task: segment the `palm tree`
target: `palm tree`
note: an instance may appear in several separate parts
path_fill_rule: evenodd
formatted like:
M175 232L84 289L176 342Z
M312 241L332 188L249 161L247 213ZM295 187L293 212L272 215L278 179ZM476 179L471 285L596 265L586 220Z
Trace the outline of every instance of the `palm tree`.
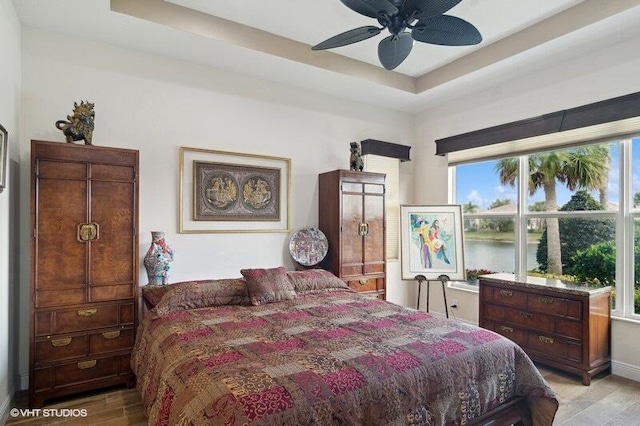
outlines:
M462 209L464 214L473 214L478 212L479 206L470 201L462 204ZM477 228L477 219L464 219L465 229L469 230Z
M539 188L543 189L545 196L545 211L557 211L556 181L564 184L572 191L577 189L600 190L608 179L610 159L608 145L592 145L545 153L531 155L528 157L529 173L528 190L532 196ZM546 218L547 234L547 260L548 264L547 273L562 275L561 249L558 218ZM497 162L496 167L501 183L514 186L517 178L518 168L518 158L507 158Z

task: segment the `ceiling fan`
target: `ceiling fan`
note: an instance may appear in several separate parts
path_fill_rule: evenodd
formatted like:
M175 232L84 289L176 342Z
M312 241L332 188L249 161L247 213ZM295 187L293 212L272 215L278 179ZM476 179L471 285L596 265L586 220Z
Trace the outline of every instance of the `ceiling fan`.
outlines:
M460 18L443 14L463 0L340 0L345 6L358 13L376 19L381 26L364 26L350 30L332 37L312 47L313 50L322 50L335 48L362 41L380 34L383 29L388 29L391 35L383 39L378 46L378 56L381 63L387 70L392 70L402 63L407 57L411 51L415 41L432 44L448 46L459 46L474 45L482 42L482 36L475 26Z

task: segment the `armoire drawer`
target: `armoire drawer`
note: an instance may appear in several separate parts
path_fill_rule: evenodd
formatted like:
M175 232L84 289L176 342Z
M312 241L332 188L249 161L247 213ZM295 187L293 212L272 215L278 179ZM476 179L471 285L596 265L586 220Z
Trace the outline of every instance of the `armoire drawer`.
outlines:
M101 328L114 327L133 324L134 320L134 301L127 301L129 302L114 304L95 304L85 305L71 309L67 308L63 309L43 311L39 311L35 313L35 332L36 336L46 336L70 333Z
M98 381L108 378L130 373L130 354L100 358L83 358L77 361L49 366L35 369L34 373L35 392L59 388L94 381Z
M352 289L359 292L380 291L384 291L385 287L385 278L369 278L363 277L363 278L352 280L347 281L348 286Z
M46 363L57 362L70 359L105 354L111 352L130 349L133 347L134 339L133 327L129 326L123 326L123 328L103 331L95 331L87 333L57 336L53 336L36 340L35 347L35 364L40 365Z

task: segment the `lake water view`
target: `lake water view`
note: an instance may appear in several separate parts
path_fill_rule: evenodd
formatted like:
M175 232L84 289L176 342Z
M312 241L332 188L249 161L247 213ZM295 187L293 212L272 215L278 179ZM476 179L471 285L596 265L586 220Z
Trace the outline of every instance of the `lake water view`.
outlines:
M466 240L464 244L465 269L485 269L497 272L504 272L513 273L515 269L515 242L490 241ZM527 270L537 268L536 253L538 241L527 243Z

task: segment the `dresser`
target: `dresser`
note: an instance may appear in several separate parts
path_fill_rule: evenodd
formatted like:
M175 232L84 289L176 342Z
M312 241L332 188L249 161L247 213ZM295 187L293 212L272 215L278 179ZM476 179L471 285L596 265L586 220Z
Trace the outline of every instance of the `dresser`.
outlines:
M353 289L364 294L381 299L385 299L386 291L385 228L385 174L344 170L336 170L319 175L319 229L326 235L329 245L328 253L321 266L329 270L342 279Z
M611 287L595 288L560 281L534 277L528 277L522 280L516 280L513 274L493 274L480 276L479 321L480 326L494 331L512 340L524 349L532 360L581 376L583 385L589 385L592 376L602 371L610 369L610 317Z
M31 141L31 317L30 340L30 408L41 407L47 399L119 384L133 385L135 380L129 366L130 353L134 344L137 321L138 255L138 151L56 142Z

